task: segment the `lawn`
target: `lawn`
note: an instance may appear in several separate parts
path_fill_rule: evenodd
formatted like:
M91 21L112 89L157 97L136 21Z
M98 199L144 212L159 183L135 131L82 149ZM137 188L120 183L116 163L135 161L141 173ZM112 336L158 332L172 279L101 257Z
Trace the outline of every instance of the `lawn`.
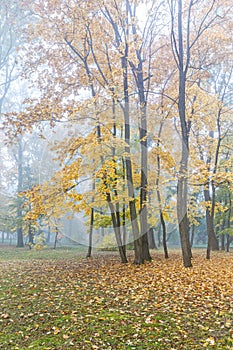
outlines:
M182 260L179 252L172 250L170 259L165 260L161 252L153 252L153 262L139 267L132 264L132 255L129 264L121 265L116 254L96 254L90 259L85 259L85 254L76 249L45 250L38 252L21 249L9 249L0 247L0 267L1 271L0 284L0 339L1 349L79 349L101 349L136 349L140 350L155 349L188 349L233 349L233 253L214 252L210 261L205 261L205 251L194 251L193 268L188 269L182 268Z

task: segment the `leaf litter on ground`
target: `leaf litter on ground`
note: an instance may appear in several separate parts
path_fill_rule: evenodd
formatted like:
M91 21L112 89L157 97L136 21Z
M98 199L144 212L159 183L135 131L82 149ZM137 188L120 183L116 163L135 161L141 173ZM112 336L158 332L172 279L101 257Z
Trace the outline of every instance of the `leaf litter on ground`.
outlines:
M204 251L194 251L193 268L183 268L181 255L175 251L168 260L163 259L162 253L154 253L152 262L140 266L134 265L132 255L128 264L120 264L116 254L98 255L90 259L81 258L55 259L32 259L1 261L0 305L0 339L1 349L88 349L135 349L139 350L156 349L172 350L189 349L233 349L233 254L218 252L212 254L212 260L206 261Z

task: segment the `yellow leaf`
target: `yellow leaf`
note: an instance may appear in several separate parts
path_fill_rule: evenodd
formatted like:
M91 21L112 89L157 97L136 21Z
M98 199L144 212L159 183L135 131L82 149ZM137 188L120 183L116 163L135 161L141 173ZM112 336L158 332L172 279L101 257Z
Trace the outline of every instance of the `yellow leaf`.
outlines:
M54 333L53 331L54 335L58 335L56 334L60 333L60 329L57 327L53 327Z

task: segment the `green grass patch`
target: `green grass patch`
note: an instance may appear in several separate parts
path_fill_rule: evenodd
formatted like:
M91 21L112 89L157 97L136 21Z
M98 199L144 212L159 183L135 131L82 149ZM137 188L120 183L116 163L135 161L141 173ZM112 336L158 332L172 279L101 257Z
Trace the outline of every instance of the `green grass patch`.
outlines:
M215 254L211 261L205 261L202 252L195 253L193 269L183 269L181 258L177 251L171 255L170 261L165 261L161 254L155 253L152 263L139 267L130 263L123 265L119 263L117 254L99 255L87 260L75 250L62 250L41 252L25 252L12 249L10 253L1 251L2 255L6 254L6 259L1 259L0 301L1 305L0 318L0 339L1 349L82 349L86 350L97 349L105 350L112 349L135 349L139 350L156 349L187 349L232 349L233 345L232 327L233 323L232 287L233 269L232 254ZM23 254L25 258L19 259L19 254Z
M74 247L73 246L67 247L57 247L55 250L51 247L46 247L46 246L41 249L35 250L37 249L29 249L29 247L20 248L16 248L12 246L4 247L6 246L0 246L0 261L3 260L5 261L10 260L19 260L42 259L65 259L76 258L80 256L84 257L87 249L88 248L80 246Z

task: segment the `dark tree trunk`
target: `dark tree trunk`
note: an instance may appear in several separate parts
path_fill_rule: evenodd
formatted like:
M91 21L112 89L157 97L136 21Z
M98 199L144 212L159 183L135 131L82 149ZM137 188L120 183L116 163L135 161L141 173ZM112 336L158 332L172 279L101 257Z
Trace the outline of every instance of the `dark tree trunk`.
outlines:
M225 234L222 234L221 237L221 250L225 250L225 238L226 238ZM221 228L219 228L219 231L224 230L225 226L225 223L226 221L224 217L222 224L221 223Z
M125 55L122 59L123 76L124 86L124 120L125 140L126 144L125 151L126 155L125 160L125 166L127 183L128 193L130 199L129 203L130 217L132 228L134 243L134 264L142 264L144 261L142 251L142 240L140 236L135 199L133 180L133 175L131 159L130 154L130 129L129 106L128 83L128 66L127 62L128 50L126 44Z
M213 179L211 179L208 184L208 188L205 188L204 191L205 200L210 202L212 207L208 210L208 207L207 210L209 213L206 213L206 219L208 235L207 259L209 259L210 255L210 250L219 250L219 242L215 234L214 227L215 204L215 196L216 188ZM217 174L218 161L220 149L221 141L221 127L220 122L221 116L221 112L219 109L218 114L217 122L218 136L217 147L216 147L214 163L213 175ZM209 135L212 138L214 138L214 132L210 130ZM211 188L212 195L212 199L211 200L210 189ZM210 164L211 157L209 157L208 162Z
M140 98L139 100L141 108L140 107L141 115L140 137L141 153L141 184L140 189L141 187L140 194L140 222L142 241L142 249L143 259L147 261L151 261L151 258L149 250L148 237L148 211L147 207L148 195L148 157L147 134L147 118L146 103L144 94L144 90L142 70L142 64L140 64L138 68L137 80L138 84L139 94Z
M228 234L227 234L226 245L226 251L229 252L230 250L230 241L231 243L230 239L230 235Z
M34 239L33 230L31 224L32 223L29 223L28 238L28 243L30 250L34 244Z
M23 233L22 222L22 201L21 197L18 196L17 201L17 247L22 248L20 247L24 247ZM18 141L18 155L17 159L18 171L18 194L22 191L23 181L23 154L22 141L22 137L20 134Z
M191 231L191 234L190 243L192 249L194 241L195 230L195 226L193 223Z
M124 200L122 208L122 232L123 236L122 238L123 246L125 250L125 254L126 252L127 238L126 221L126 205ZM123 176L124 181L126 178L125 169L125 165L123 157L122 156L122 160ZM123 193L125 190L125 186L123 183Z
M161 221L158 229L158 247L161 247L162 243L161 242L161 232L162 230Z
M167 245L167 239L166 226L162 210L160 213L160 217L162 229L163 234L162 237L164 238L162 238L164 253L165 258L168 259L169 257Z
M115 236L118 248L122 263L127 263L127 258L125 253L125 249L123 247L121 236L120 226L119 223L114 206L111 200L110 194L107 194L107 199L111 213L112 221L115 234Z
M92 253L93 237L94 220L94 208L91 208L90 222L89 231L89 238L88 249L86 257L89 258L90 258ZM93 180L92 185L92 191L96 190L95 189L95 180ZM94 196L92 199L92 204L94 201Z
M132 16L131 6L128 0L125 3L125 11L126 15L124 21L124 30L122 36L117 24L113 19L111 15L107 9L106 14L107 18L113 29L115 34L115 41L117 48L124 44L124 52L121 58L121 66L123 74L123 84L124 96L123 101L121 105L124 115L124 140L126 145L125 148L125 166L127 185L129 200L129 205L130 219L132 227L133 238L134 242L134 264L141 264L144 262L143 251L143 246L145 242L143 244L141 239L137 214L137 210L135 201L135 197L133 179L133 175L131 158L130 141L130 124L129 101L129 95L128 72L128 46L129 28L130 30L129 21L129 17Z
M126 255L126 248L127 238L126 223L126 211L125 204L123 204L122 215L122 228L123 236L122 235L123 248Z
M149 249L157 249L157 248L154 235L154 228L152 227L150 227L148 231L148 239Z
M183 260L184 266L186 267L190 267L192 266L191 259L192 258L191 247L189 237L189 223L187 215L187 181L184 177L184 176L179 178L178 182L177 191L177 213L179 225L179 229L181 245ZM182 171L181 173L180 171L180 177L181 175Z
M141 161L140 167L141 169L140 199L140 209L139 213L140 217L140 228L142 240L142 250L143 260L151 261L151 258L149 250L148 237L147 233L148 231L148 210L147 206L148 198L148 152L147 129L147 100L145 92L145 82L143 74L143 59L141 50L136 49L136 53L138 61L138 65L136 67L131 61L130 65L133 71L138 92L140 115L140 125L139 129ZM137 36L137 28L133 23L132 27L132 31L133 35ZM130 10L130 14L132 18L132 14ZM150 73L149 75L149 81L150 79Z
M182 0L178 0L178 5L178 57L179 79L179 94L178 107L181 130L181 139L182 143L181 147L182 153L180 167L178 176L177 193L177 212L181 245L183 259L183 263L185 267L192 267L191 258L192 256L190 243L189 238L189 223L187 215L187 207L188 185L188 178L187 180L188 172L189 148L189 132L191 127L190 122L186 120L186 79L189 62L190 58L187 52L187 60L188 61L184 62L184 54L183 31L183 17Z
M206 224L208 236L208 242L207 255L207 259L211 258L210 257L210 251L213 250L219 250L219 243L217 238L215 234L214 225L214 218L212 209L207 208L206 211ZM209 189L204 189L204 197L206 202L212 203L210 195Z
M188 209L187 206L188 184L187 183L188 161L188 141L187 137L182 137L182 158L179 173L177 188L177 213L179 228L180 237L183 261L185 267L191 267L192 265L191 261L192 257L191 246L189 236L189 222L187 214ZM183 112L184 105L183 108L179 107L181 116Z
M22 228L23 227L19 226L17 228L17 247L20 248L24 247L23 232ZM22 211L19 209L17 213L22 216Z
M221 250L224 251L225 249L225 234L222 234L221 237Z
M229 192L229 208L227 222L227 228L230 229L231 225L231 221L232 205L231 192ZM228 253L230 249L231 238L229 234L227 234L226 250Z
M92 208L91 211L90 221L89 232L89 238L88 251L86 257L89 258L91 257L92 251L93 237L93 233L94 217L94 208Z
M159 152L157 155L157 170L156 189L157 196L159 207L160 223L160 231L162 227L162 240L165 258L167 259L169 257L168 253L167 244L167 237L166 226L163 213L162 206L161 196L160 189L160 180L161 166L161 162ZM160 141L163 125L161 122L158 135L157 147L159 148L160 146Z

